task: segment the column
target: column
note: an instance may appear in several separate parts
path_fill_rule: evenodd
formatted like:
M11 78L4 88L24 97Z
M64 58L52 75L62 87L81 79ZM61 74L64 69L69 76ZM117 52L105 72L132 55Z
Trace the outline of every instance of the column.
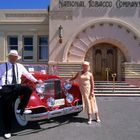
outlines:
M0 63L4 62L5 60L6 62L7 56L7 46L6 43L7 45L6 40L7 42L6 36L3 32L0 32Z

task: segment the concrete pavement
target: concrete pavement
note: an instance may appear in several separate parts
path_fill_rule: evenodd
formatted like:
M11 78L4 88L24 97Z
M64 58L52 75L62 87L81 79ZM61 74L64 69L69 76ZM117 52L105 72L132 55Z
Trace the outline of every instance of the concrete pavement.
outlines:
M31 123L26 127L21 128L16 126L14 126L13 136L10 140L26 140L24 139L31 140L78 140L139 140L140 138L140 97L97 97L97 101L100 113L101 119L102 122L100 124L96 123L93 119L93 124L88 126L87 121L87 116L83 112L78 115L79 116L73 117L62 117L55 119L50 120L48 121L44 121L36 123ZM0 132L0 140L4 139L2 135L2 121L0 118L0 127L1 125Z

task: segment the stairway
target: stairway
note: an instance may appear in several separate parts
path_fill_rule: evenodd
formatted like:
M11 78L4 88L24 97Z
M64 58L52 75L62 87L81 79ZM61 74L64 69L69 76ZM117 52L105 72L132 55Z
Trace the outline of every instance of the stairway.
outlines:
M117 82L115 83L115 87L113 90L113 85L112 81L106 82L108 81L95 81L95 95L98 96L140 96L140 87L134 86L136 85L131 85L127 83L123 82ZM73 77L77 72L81 70L81 64L77 63L59 63L58 65L58 69L57 69L59 76L65 79Z
M95 81L95 91L94 91L96 96L140 96L140 87L134 86L136 85L131 85L127 83L123 82L116 82L114 87L113 89L113 84L112 82L100 81Z
M68 77L66 78L70 78L74 76L77 72L81 70L81 65L79 64L74 63L76 64L71 63L73 64L68 63L70 64L65 63L61 63L59 64L58 65L58 72L60 77L64 78Z

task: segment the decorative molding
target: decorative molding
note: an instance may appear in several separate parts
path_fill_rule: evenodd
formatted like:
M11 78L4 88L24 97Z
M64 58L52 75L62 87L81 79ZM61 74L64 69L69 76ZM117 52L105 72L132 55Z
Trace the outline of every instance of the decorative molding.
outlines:
M21 18L28 17L33 17L31 18L36 17L34 18L39 17L46 17L49 15L46 13L47 14L43 13L6 13L5 16L7 18L16 18L14 17L18 18L23 17Z
M76 36L76 39L79 39L79 36Z
M85 49L81 48L81 47L74 44L72 45L76 47L75 48L85 53Z
M128 29L126 29L127 33L130 33L130 30Z
M71 11L50 11L50 19L55 20L61 20L59 19L64 20L72 20L73 16L73 12Z
M83 32L84 34L86 31L86 29L84 29Z
M109 26L113 26L113 23L109 23Z
M70 50L70 54L68 55L73 55L79 58L79 57L82 58L83 58L83 55L78 54L71 51Z
M95 27L95 25L91 25L90 27L91 29Z
M93 40L88 34L87 37L91 44L93 41Z
M100 26L104 26L104 23L100 23Z
M89 47L89 46L84 40L80 39L79 39L85 46Z
M121 30L122 26L123 25L118 25L118 29L119 27Z
M91 31L91 26L89 26L81 31L81 33L78 33L78 37L80 38L76 38L76 40L73 40L73 42L69 50L69 54L67 58L67 61L71 61L73 60L75 56L80 60L82 61L84 58L83 51L86 55L86 51L96 43L100 43L105 40L108 42L110 42L116 45L125 55L126 60L129 61L130 59L130 55L128 51L128 48L123 47L128 45L126 43L121 36L117 35L118 36L114 35L114 32L115 28L119 26L117 23L111 23L105 24L102 22L100 23L98 23L94 24L97 29L93 30L92 29L92 34L89 34L88 29L89 27ZM120 30L118 30L118 34L119 32L122 36L122 34L126 34L127 36L127 40L130 40L131 42L132 38L129 36L127 34L129 30L132 35L133 35L133 40L135 40L139 38L129 29L124 26L121 26ZM81 52L80 50L79 53L73 54L73 51L71 51L75 49L79 50L80 48L79 44L77 49L77 45L74 45L74 44L77 39L82 43L82 47L80 47L84 50ZM102 25L102 31L105 31L101 33L98 29L101 28L100 25L101 24L104 24L104 26ZM84 37L87 41L85 42L83 39L83 35L84 33ZM117 39L115 40L120 42L114 42L113 38L114 39ZM108 28L108 32L106 34L106 28ZM129 48L131 47L131 43L129 43ZM124 28L126 32L123 32L123 30ZM83 34L82 35L82 36L79 35ZM122 44L120 44L121 41ZM115 38L113 37L115 36ZM110 26L107 26L108 25ZM86 32L83 32L84 31ZM74 54L74 57L73 56Z
M87 28L92 29L92 32L94 32L97 24L99 25L101 23L105 23L106 26L107 24L109 28L109 23L112 23L116 25L114 27L110 27L113 29L115 27L116 30L114 31L120 31L116 29L118 28L124 32L124 30L127 31L125 30L128 29L129 29L132 36L132 37L127 35L129 34L126 33L127 37L129 37L129 41L130 40L134 41L135 41L136 45L134 46L138 46L139 42L135 40L134 39L132 33L133 35L133 33L137 35L138 39L140 38L140 34L137 29L133 26L132 26L126 22L122 20L118 19L108 18L99 18L98 20L94 19L90 21L88 21L84 24L76 28L73 34L69 39L65 47L63 55L63 62L71 61L71 58L73 61L73 58L72 57L68 57L68 52L69 52L71 48L71 44L73 44L75 40L77 35L80 36L81 33L83 33L83 30ZM125 38L119 38L121 39L125 39L125 42L120 40L115 40L117 34L114 34L114 36L109 37L109 30L106 30L105 32L105 36L101 35L103 37L98 39L100 40L98 41L96 41L95 38L94 38L89 35L92 41L92 44L90 40L89 42L93 45L92 46L96 43L100 43L102 39L103 40L106 40L104 41L110 40L108 41L112 44L116 43L114 44L119 47L122 51L123 52L127 52L125 53L126 57L126 60L130 61L129 60L131 59L130 52L126 49L128 49L128 47L123 44L127 42ZM130 42L129 47L132 47L131 42L131 41ZM124 28L125 29L123 30L122 28ZM80 60L77 61L81 61L81 58ZM89 38L88 36L87 39ZM106 29L105 27L104 29ZM121 33L120 35L122 35ZM93 36L95 37L95 35Z
M135 41L137 38L137 36L135 34L134 37Z

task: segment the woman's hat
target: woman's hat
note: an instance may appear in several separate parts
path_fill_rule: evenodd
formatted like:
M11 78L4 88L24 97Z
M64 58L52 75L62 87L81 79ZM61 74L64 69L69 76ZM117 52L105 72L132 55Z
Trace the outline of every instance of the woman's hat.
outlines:
M89 66L90 63L87 61L85 61L81 64Z
M10 50L9 54L8 55L8 56L12 55L13 56L17 56L17 59L21 59L21 56L19 56L17 50Z

